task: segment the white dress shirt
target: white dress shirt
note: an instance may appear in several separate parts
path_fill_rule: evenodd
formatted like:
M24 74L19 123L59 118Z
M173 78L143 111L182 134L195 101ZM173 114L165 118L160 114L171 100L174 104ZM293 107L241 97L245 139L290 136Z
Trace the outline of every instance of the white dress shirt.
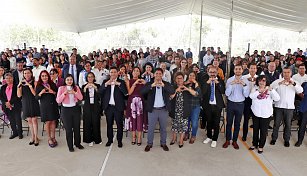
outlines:
M156 89L154 104L154 108L160 108L165 106L165 105L162 92L162 87L155 87Z
M302 85L302 83L307 82L307 74L305 74L302 76L298 73L294 75L293 74L292 79L293 79L298 82L299 82L300 85Z
M111 85L111 91L109 103L111 105L115 105L114 94L115 84Z
M105 69L106 68L99 70L98 68L94 68L93 71L93 72L95 76L96 83L100 85L104 82L103 81L109 78L109 70Z
M295 94L298 94L303 92L303 88L301 86L298 82L291 79L291 81L294 81L296 85L295 86L291 85L285 85L283 84L279 85L280 82L284 80L284 78L281 78L276 80L271 84L271 86L274 90L275 89L280 96L280 100L276 102L275 103L275 107L279 108L290 109L295 109L294 103L295 99Z
M203 58L203 65L206 66L211 63L211 62L214 58L212 54L208 55L206 54Z
M36 82L39 80L39 76L41 72L42 71L47 69L43 66L39 65L38 67L34 67L32 70L33 74L34 77Z

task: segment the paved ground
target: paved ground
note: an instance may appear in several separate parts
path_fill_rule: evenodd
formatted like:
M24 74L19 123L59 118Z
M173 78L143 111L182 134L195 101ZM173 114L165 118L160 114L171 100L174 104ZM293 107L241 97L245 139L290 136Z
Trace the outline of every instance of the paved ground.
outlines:
M95 176L102 175L106 176L131 175L139 176L143 175L154 176L192 176L204 175L213 176L226 175L245 176L280 175L285 176L292 175L297 176L302 175L306 175L307 171L307 141L299 148L294 147L298 133L293 131L290 148L283 147L283 142L280 137L275 146L267 145L263 154L259 155L258 153L247 150L251 142L250 136L245 144L239 140L240 150L234 150L231 145L228 149L223 149L222 145L225 139L223 133L220 134L217 148L213 149L209 145L201 144L206 131L200 129L198 139L193 145L185 143L184 147L180 149L177 144L170 146L170 152L164 152L159 146L159 134L156 134L154 147L147 153L143 152L146 144L146 134L142 146L130 145L130 135L123 140L124 147L120 150L117 146L117 142L110 148L105 148L106 137L105 118L102 121L102 128L103 144L92 147L84 144L85 148L83 151L76 149L74 153L69 153L66 144L64 131L61 131L61 137L56 136L59 143L58 147L51 149L47 144L47 137L40 134L40 145L36 147L28 145L29 137L25 135L25 138L21 140L17 139L9 140L10 131L7 127L0 140L0 176L67 176ZM170 141L170 131L169 129L168 144ZM269 135L267 143L271 140Z

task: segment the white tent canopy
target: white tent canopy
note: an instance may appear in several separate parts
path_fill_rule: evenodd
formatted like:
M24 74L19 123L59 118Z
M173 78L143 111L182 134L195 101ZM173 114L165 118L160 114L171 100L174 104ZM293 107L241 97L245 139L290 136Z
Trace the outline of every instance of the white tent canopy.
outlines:
M48 26L60 30L80 33L98 29L110 27L124 24L174 16L190 14L200 14L201 0L44 0L1 0L0 23L26 23L30 25ZM252 23L291 30L301 32L307 30L307 0L234 0L234 20ZM204 0L204 15L214 16L226 19L230 19L230 0Z

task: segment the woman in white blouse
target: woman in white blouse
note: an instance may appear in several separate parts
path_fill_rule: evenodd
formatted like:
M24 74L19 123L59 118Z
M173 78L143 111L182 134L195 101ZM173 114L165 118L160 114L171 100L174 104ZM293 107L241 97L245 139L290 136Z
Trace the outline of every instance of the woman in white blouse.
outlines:
M266 77L265 75L260 75L256 80L256 84L255 88L251 91L250 97L252 100L252 104L251 109L254 114L253 121L253 144L249 149L249 150L253 150L258 147L258 152L260 155L263 151L263 148L265 144L269 125L270 119L269 121L269 117L273 114L273 107L272 105L273 101L279 101L280 97L278 93L273 89L269 86L269 81ZM259 131L260 133L260 139L259 136Z

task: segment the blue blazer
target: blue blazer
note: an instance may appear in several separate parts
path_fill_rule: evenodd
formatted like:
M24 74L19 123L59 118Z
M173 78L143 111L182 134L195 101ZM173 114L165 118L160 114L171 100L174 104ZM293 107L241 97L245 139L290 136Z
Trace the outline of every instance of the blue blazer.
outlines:
M66 79L64 78L68 75L66 74L69 74L69 69L71 65L69 64L65 64L62 69L62 78ZM78 81L80 72L84 69L83 68L81 65L76 64L77 72L77 80L74 80L76 85L78 85Z

